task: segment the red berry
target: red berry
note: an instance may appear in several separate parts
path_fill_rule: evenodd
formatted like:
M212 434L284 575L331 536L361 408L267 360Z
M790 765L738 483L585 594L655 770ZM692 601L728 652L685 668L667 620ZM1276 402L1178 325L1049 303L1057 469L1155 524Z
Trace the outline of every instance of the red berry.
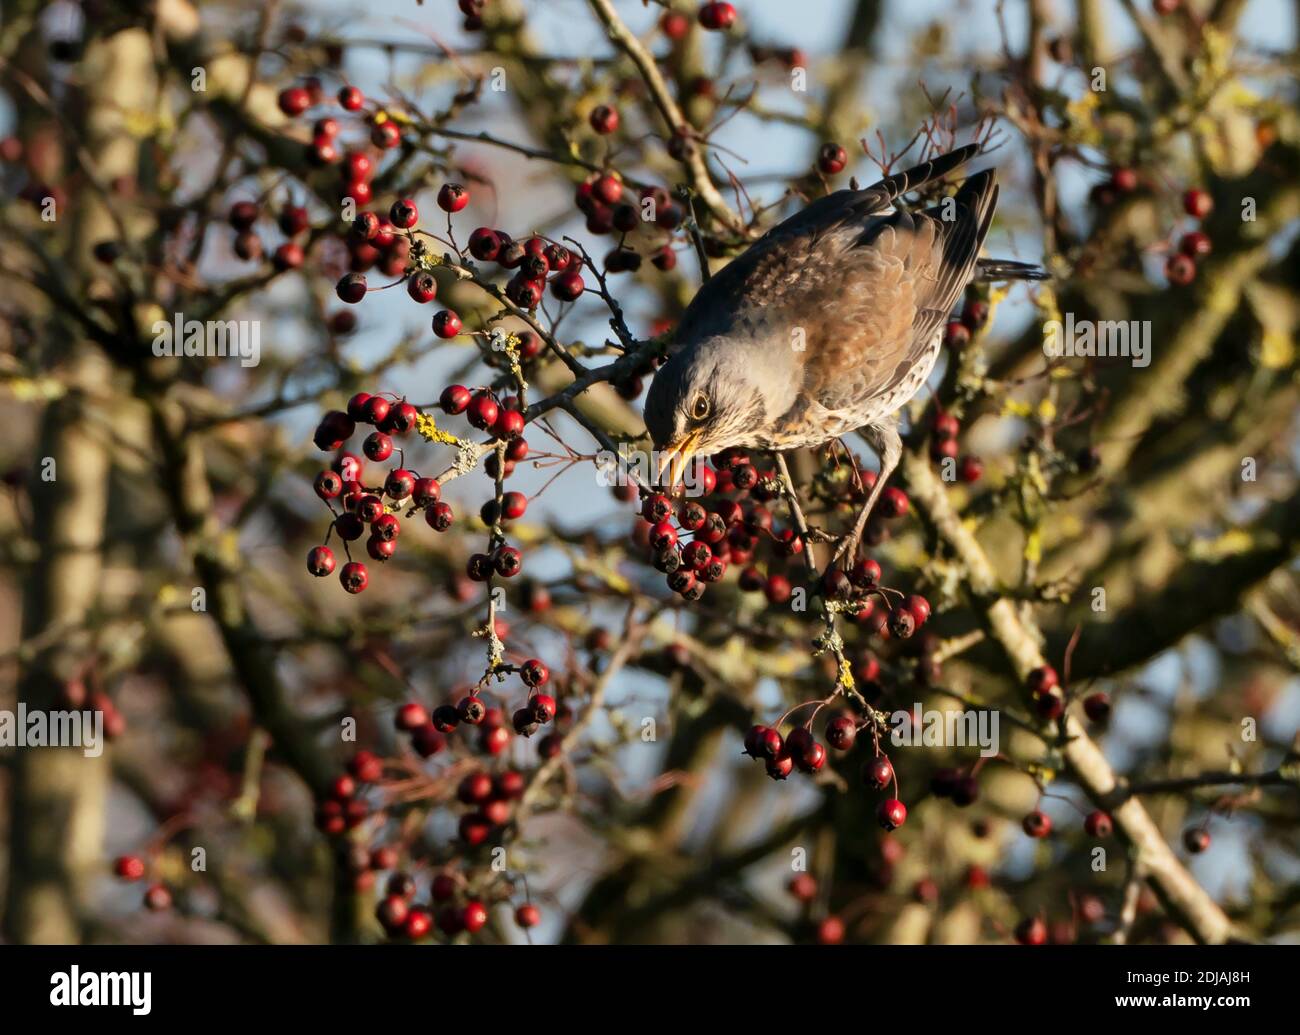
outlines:
M366 277L362 273L348 273L339 280L336 286L337 297L345 303L354 304L359 303L365 296L367 289Z
M550 282L551 291L554 297L562 301L574 301L585 291L585 283L578 269L571 269L557 275Z
M162 884L154 884L147 889L144 899L145 906L152 911L163 911L169 909L172 904L172 896L169 890Z
M876 813L879 824L887 831L892 831L902 826L906 820L907 810L904 804L896 799L889 799L880 803Z
M382 432L375 431L368 436L363 443L363 453L372 461L381 462L387 459L393 453L393 444L391 438Z
M1026 918L1016 926L1014 935L1017 942L1023 945L1043 945L1047 939L1047 931L1046 926L1040 918Z
M906 514L909 506L909 499L904 491L891 485L883 491L879 499L880 513L887 518L896 518Z
M660 21L660 28L668 39L675 41L683 39L689 31L690 27L689 18L681 12L669 11L664 14Z
M1167 280L1172 284L1179 286L1185 286L1191 283L1195 278L1197 270L1195 260L1186 254L1180 252L1172 255L1166 260L1164 271Z
M1085 820L1085 829L1090 836L1104 839L1109 837L1113 831L1113 821L1109 814L1100 810L1095 810L1088 814Z
M549 669L540 659L529 659L520 667L520 677L528 687L535 689L544 685L549 680Z
M698 13L698 20L701 26L708 30L724 30L730 27L735 22L737 15L736 8L729 2L710 2L703 4Z
M1185 234L1180 240L1179 249L1182 253L1190 257L1195 258L1206 256L1212 251L1212 243L1210 237L1202 231L1196 230Z
M409 229L415 226L419 218L418 207L412 199L401 199L394 202L390 209L389 220L394 226L400 229Z
M855 720L850 715L840 715L833 718L828 722L825 733L826 741L837 750L846 751L851 749L856 739L857 729Z
M328 547L318 546L309 551L307 559L307 567L309 572L316 577L324 577L330 575L335 570L335 559L333 553Z
M824 945L837 945L842 943L846 934L846 925L840 917L831 915L822 919L818 925L816 935L818 943Z
M970 330L961 321L950 321L945 326L944 342L950 349L961 350L969 344L971 337Z
M1200 854L1207 850L1211 842L1210 836L1206 830L1199 828L1189 828L1184 833L1183 838L1184 846L1189 853Z
M357 594L365 590L368 584L368 574L364 565L358 562L346 563L340 573L340 580L346 591L353 594Z
M397 729L408 732L415 730L430 723L430 717L424 706L417 702L407 702L400 707L395 715L395 725Z
M515 520L523 516L527 508L527 497L521 492L507 492L502 495L502 516L510 520Z
M444 389L440 396L439 405L447 414L456 415L464 412L470 404L473 395L468 389L460 385L451 385Z
M401 141L401 129L391 121L385 121L372 126L370 137L371 141L375 146L385 150L397 147Z
M470 200L469 192L463 185L455 183L447 183L441 187L437 196L437 205L447 213L455 213L464 209Z
M480 901L472 900L465 905L462 916L462 924L465 931L471 934L476 933L486 925L488 918L487 908Z
M121 879L129 881L137 881L144 876L146 868L144 861L140 857L132 855L118 856L114 863L114 873Z
M517 410L502 409L491 427L491 432L494 437L500 440L509 440L517 438L524 431L525 421L523 415Z
M599 134L606 135L616 131L620 121L617 109L607 104L601 104L594 108L589 115L589 122L593 130Z
M1083 705L1085 713L1090 720L1099 723L1104 722L1110 717L1111 707L1109 696L1104 692L1099 691L1091 694L1084 698Z
M979 457L972 455L967 455L959 461L957 473L960 480L964 483L971 484L978 481L984 473L984 466L982 461Z
M1059 679L1056 671L1051 665L1045 665L1034 669L1028 675L1026 679L1027 687L1031 693L1036 695L1045 693L1059 686Z
M622 196L623 186L621 181L616 175L607 173L600 176L593 182L592 193L599 201L611 206L617 204Z
M361 90L354 86L345 86L339 90L338 101L345 110L352 111L357 111L363 106L365 98Z
M1183 206L1186 213L1197 219L1203 219L1209 215L1213 208L1213 200L1207 191L1192 187L1183 194Z
M474 394L468 406L467 418L470 424L481 430L485 430L492 426L498 418L500 410L495 400L485 392L479 392Z
M1051 818L1041 811L1036 809L1026 815L1022 821L1022 828L1027 835L1033 838L1040 839L1046 837L1050 834L1052 827Z
M309 92L303 87L290 87L281 91L278 96L278 106L285 115L295 117L301 114L311 106L311 100Z
M473 231L469 239L468 246L472 255L481 261L491 261L496 259L502 250L504 243L500 235L490 228L480 227Z
M412 275L407 282L408 295L415 301L421 304L425 304L431 301L436 297L437 289L437 280L430 271L421 271Z
M434 531L442 532L451 527L454 519L454 514L450 505L444 502L437 502L427 508L426 513L426 522Z
M459 317L453 310L441 310L434 315L432 322L432 329L439 338L449 339L457 336L462 328L462 323Z
M537 926L541 920L541 916L540 912L536 906L530 903L526 903L521 905L516 909L515 916L516 923L525 929Z
M1121 167L1113 170L1110 179L1110 185L1117 191L1121 193L1131 193L1139 187L1139 178L1136 170L1128 167Z
M826 175L836 175L844 169L847 163L847 154L844 148L836 143L831 142L823 145L820 149L817 162L819 170Z

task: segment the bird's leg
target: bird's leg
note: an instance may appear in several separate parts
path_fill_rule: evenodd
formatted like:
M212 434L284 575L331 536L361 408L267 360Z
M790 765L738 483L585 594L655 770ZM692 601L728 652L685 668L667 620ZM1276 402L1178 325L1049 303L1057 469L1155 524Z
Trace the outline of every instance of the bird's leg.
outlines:
M895 422L866 425L861 431L880 459L880 472L850 535L841 542L832 559L832 566L846 553L850 563L854 560L861 538L870 515L890 476L896 468L901 457L902 444Z

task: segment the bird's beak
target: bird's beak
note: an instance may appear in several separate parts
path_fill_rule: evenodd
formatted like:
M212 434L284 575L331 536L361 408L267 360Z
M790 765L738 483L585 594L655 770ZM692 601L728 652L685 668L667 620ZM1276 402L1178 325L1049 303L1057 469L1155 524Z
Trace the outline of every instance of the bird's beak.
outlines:
M679 442L670 444L659 454L657 476L660 484L670 489L676 486L681 480L688 463L697 450L702 433L698 430L687 433ZM664 473L669 475L665 483Z

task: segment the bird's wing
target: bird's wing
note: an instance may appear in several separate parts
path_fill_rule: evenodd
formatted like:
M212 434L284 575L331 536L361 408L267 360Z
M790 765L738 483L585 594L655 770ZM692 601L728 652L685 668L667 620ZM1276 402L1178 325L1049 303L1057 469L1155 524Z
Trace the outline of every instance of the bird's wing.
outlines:
M990 224L998 193L991 171L969 177L952 200L915 214L903 211L876 220L840 260L841 273L827 277L816 304L823 303L815 337L809 333L804 394L831 410L860 406L873 397L888 395L922 363L975 271L977 258Z
M895 202L903 195L948 175L978 153L979 145L968 145L886 178L863 191L841 190L821 198L775 227L713 277L701 288L684 314L674 339L674 350L734 329L737 323L771 316L762 310L774 305L788 305L791 299L825 281L825 276L841 266L841 254L865 243L882 218L892 215ZM873 263L865 248L857 248L868 267Z

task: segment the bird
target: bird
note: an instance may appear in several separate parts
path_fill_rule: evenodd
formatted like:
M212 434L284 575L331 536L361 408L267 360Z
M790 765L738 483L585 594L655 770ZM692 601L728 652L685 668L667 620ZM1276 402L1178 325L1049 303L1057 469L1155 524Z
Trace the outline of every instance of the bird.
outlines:
M940 354L945 327L971 279L1040 280L1047 275L1033 264L979 257L997 203L998 188L993 170L974 173L952 195L918 212L901 203L904 195L943 180L981 152L980 144L970 144L937 156L862 189L841 189L818 199L773 228L703 284L683 314L645 399L644 418L656 452L659 482L675 488L694 455L713 455L735 447L779 451L819 446L851 432L859 431L881 460L879 473L851 535L841 541L835 560L850 546L854 552L871 511L902 456L897 414L925 384Z

